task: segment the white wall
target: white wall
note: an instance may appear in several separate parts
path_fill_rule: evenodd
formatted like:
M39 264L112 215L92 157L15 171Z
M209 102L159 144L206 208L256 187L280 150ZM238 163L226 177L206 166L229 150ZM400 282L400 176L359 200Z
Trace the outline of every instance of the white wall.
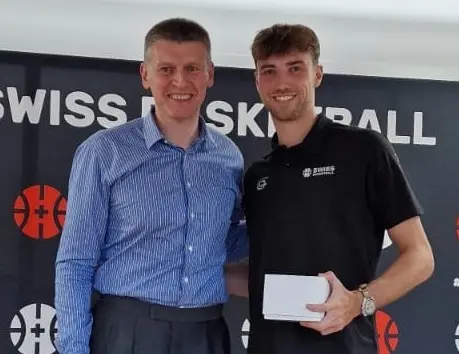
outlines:
M388 0L382 1L360 0L225 0L112 0L48 1L0 0L0 49L122 59L141 59L144 33L156 22L170 16L185 16L199 21L210 31L213 43L213 53L217 65L253 68L248 46L257 30L277 22L304 23L314 28L321 39L323 64L326 72L335 73L455 80L459 80L459 0Z

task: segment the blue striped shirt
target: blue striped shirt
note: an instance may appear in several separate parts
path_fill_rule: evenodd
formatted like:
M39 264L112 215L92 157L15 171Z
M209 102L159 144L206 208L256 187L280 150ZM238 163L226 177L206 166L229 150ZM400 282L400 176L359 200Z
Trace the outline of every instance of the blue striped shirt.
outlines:
M243 173L243 157L236 145L227 137L209 127L201 119L199 138L186 150L167 142L155 124L154 114L135 119L121 126L96 132L76 149L70 176L66 219L56 259L55 302L59 331L56 342L57 350L63 354L88 354L92 319L90 311L90 299L93 288L102 293L133 297L154 303L180 307L197 307L227 302L228 296L225 283L223 265L228 262L238 261L248 256L248 244L240 205Z

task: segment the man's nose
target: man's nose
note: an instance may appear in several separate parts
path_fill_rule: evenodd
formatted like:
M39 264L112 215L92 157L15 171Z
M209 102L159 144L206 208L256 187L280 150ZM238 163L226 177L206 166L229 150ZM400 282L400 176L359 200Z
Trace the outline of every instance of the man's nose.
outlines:
M186 78L186 74L181 70L176 70L174 74L173 81L176 86L181 87L185 86L187 80Z

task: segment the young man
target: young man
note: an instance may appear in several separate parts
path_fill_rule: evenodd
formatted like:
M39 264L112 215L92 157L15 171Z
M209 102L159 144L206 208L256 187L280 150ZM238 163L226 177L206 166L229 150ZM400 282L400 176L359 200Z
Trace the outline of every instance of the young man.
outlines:
M247 257L248 249L240 204L244 158L234 143L227 137L207 127L199 113L207 90L213 84L214 70L211 58L211 45L207 31L197 23L184 19L169 19L155 25L145 37L145 58L140 70L144 89L150 89L156 103L150 114L115 128L98 132L82 143L76 151L70 177L67 214L56 262L56 292L55 303L59 328L57 346L60 354L148 354L229 354L228 330L222 315L222 306L227 300L224 265ZM100 299L91 310L90 299L93 288L100 294Z
M433 255L420 220L421 209L406 179L396 155L388 141L379 133L336 123L321 114L315 114L315 89L320 85L323 75L322 67L319 63L319 42L315 33L307 27L299 25L276 25L259 31L253 42L252 53L256 68L256 86L262 101L270 112L277 132L273 138L273 151L261 161L255 163L248 169L244 182L246 218L250 243L250 280L249 284L251 329L248 354L376 354L377 346L373 315L376 310L396 300L427 279L433 272ZM301 323L265 320L262 315L264 276L269 273L322 276L329 280L332 291L325 304L307 305L310 310L327 313L322 321ZM380 256L385 228L400 252L399 258L376 280L375 273Z

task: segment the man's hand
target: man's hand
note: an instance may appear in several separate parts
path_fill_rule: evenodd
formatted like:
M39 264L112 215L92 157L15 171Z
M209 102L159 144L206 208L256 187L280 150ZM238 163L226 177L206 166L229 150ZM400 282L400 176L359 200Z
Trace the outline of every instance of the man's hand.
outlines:
M325 312L324 318L319 322L299 322L304 327L310 328L320 332L322 335L326 335L340 331L350 323L354 318L360 314L362 296L359 292L355 292L347 290L333 272L330 271L319 275L324 277L329 281L331 288L331 293L327 301L322 304L307 304L307 308L311 311L318 312Z
M225 270L225 274L226 284L229 294L236 296L247 298L249 297L248 290L248 266L249 268L248 260L233 264L226 264L224 268Z

